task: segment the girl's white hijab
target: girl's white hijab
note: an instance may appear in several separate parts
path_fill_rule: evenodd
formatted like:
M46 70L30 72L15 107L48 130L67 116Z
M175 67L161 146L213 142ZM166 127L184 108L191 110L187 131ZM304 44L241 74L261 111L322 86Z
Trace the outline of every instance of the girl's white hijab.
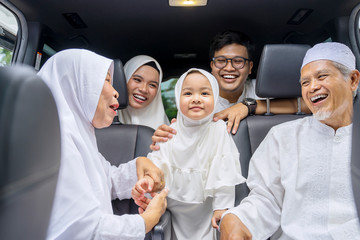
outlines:
M129 105L126 109L120 110L118 112L119 121L126 124L138 124L148 126L156 130L161 124L169 124L169 121L165 113L161 95L161 85L163 73L161 68L158 62L153 58L149 56L143 55L138 55L129 60L124 66L124 70L127 82L128 82L137 69L138 69L145 64L151 62L155 63L159 71L159 85L157 93L155 97L151 103L147 107L139 109L135 109L130 106Z
M185 126L198 126L204 123L209 122L211 121L215 112L216 106L218 100L219 94L219 87L215 77L211 74L208 72L204 70L195 68L191 68L181 76L180 77L177 82L175 86L175 95L176 105L178 110L177 119L181 121ZM203 75L208 79L212 89L214 100L214 108L212 112L207 116L202 119L198 120L193 120L187 117L181 112L180 107L180 99L182 86L184 81L187 76L187 75L192 72L199 72Z
M108 70L113 76L113 61L89 51L81 49L68 49L60 52L51 57L44 65L38 74L45 82L51 90L54 96L58 109L60 121L62 151L61 161L61 165L56 192L48 234L50 238L54 238L63 232L76 221L95 209L101 209L108 212L112 212L111 205L111 197L110 190L103 187L107 185L107 177L102 164L101 157L97 147L94 129L92 125L92 121L96 111L99 99L105 80ZM79 231L92 233L96 226L93 226L89 223L88 229L76 229Z
M150 153L148 156L154 163L164 171L166 185L169 189L169 197L176 200L189 203L201 203L209 196L213 197L216 190L222 187L232 186L245 181L241 174L241 169L239 161L239 154L236 146L231 137L226 130L226 123L221 120L213 123L212 119L215 111L215 107L212 113L200 120L194 120L187 117L180 111L180 100L182 85L187 75L192 72L199 72L205 76L209 81L212 89L215 105L219 96L219 88L215 77L205 70L193 68L183 74L179 79L175 87L175 97L178 110L177 121L171 125L178 132L172 139L164 143L160 143L160 150Z

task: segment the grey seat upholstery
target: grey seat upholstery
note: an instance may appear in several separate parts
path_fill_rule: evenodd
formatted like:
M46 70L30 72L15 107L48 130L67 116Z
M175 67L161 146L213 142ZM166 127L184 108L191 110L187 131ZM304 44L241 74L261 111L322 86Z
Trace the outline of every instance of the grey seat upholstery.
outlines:
M15 67L0 67L0 74L0 225L1 239L45 239L51 212L56 186L61 155L60 129L57 108L51 92L44 82L37 76L34 70L23 66Z
M268 99L279 98L296 98L301 97L301 88L299 83L300 75L300 69L305 52L311 47L307 45L289 44L276 44L272 45L266 45L263 50L260 60L257 77L256 88L256 93L259 97ZM294 120L305 115L301 114L283 114L275 115L269 114L267 115L259 115L249 116L245 119L241 121L237 132L233 137L240 153L240 160L243 176L247 177L250 158L258 146L271 128L276 125L290 120ZM249 190L245 184L241 184L236 187L236 194L235 205L238 205L244 197L248 196Z
M356 96L354 103L353 128L352 131L353 132L352 139L352 143L351 164L351 169L352 187L356 206L358 215L360 220L360 187L359 189L360 183L360 129L360 104L359 95Z
M105 158L113 165L117 166L122 163L125 163L139 156L146 156L150 150L151 138L155 130L147 126L128 124L122 124L115 119L113 123L110 127L102 129L96 129L95 134L96 132L97 143L99 150ZM119 109L123 109L127 107L128 101L127 86L122 64L120 60L114 60L114 74L113 85L119 94ZM164 239L164 236L170 234L170 229L171 219L170 212L166 211L158 223L151 232L146 235L146 239L152 239L157 240ZM117 199L112 201L112 203L114 214L120 215L125 214L138 214L138 207L131 198L122 200Z

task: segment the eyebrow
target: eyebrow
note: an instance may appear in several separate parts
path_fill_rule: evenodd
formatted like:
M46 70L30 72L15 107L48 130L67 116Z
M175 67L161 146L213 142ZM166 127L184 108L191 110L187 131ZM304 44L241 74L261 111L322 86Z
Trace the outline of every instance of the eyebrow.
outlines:
M212 91L213 90L209 87L201 87L200 90L208 90ZM185 88L182 88L182 91L187 90L193 90L193 88L189 87Z
M143 79L143 77L139 75L135 74L131 77L137 77Z
M315 76L326 73L330 73L330 70L329 70L325 68L326 69L323 69L316 71L317 72L313 75L317 75ZM300 82L304 81L309 79L309 77L303 77L305 78L300 78Z
M150 81L150 83L155 83L153 84L159 85L159 82L155 81Z

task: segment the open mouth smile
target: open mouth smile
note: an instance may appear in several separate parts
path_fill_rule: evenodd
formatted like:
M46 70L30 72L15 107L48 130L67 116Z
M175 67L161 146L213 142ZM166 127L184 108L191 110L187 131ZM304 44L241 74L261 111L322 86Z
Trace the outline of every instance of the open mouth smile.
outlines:
M317 104L315 103L319 103L326 99L328 96L328 94L321 94L314 96L310 98L311 102Z
M133 94L134 100L137 102L142 103L146 101L147 99L145 96L137 94Z

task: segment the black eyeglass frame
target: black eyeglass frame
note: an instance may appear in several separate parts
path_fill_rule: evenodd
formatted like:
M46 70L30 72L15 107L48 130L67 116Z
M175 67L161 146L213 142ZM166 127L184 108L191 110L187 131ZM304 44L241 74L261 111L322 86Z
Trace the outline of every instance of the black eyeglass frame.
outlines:
M239 56L233 57L235 58L227 58L223 56L219 56L217 57L213 57L212 60L213 61L216 68L221 69L225 68L227 66L228 62L229 61L230 61L233 68L237 69L241 69L245 67L246 63L246 61L250 62L252 60L250 59ZM244 63L242 67L238 68L235 67L233 63L233 59L236 59L240 58L244 60ZM215 60L219 58L224 58L226 60L226 64L221 68L220 68L216 65L216 61Z

